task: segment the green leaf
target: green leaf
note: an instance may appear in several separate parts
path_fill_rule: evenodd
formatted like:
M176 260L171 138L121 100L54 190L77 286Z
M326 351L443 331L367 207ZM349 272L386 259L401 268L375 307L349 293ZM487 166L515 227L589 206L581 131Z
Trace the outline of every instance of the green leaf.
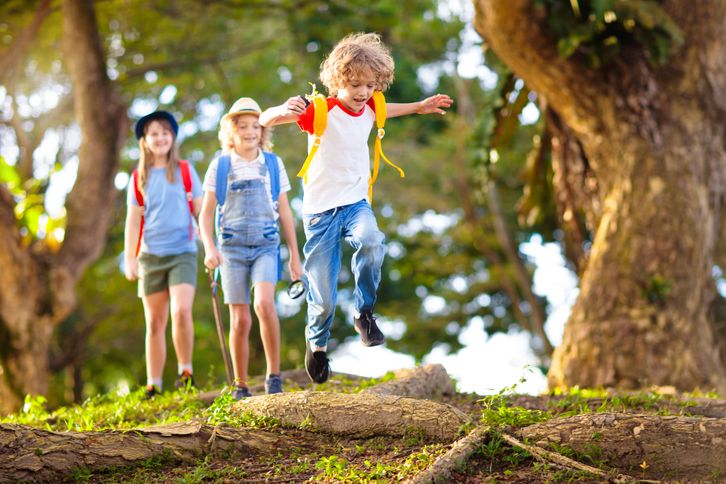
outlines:
M15 167L8 164L3 157L0 156L0 182L7 183L11 191L15 191L20 184L21 179Z

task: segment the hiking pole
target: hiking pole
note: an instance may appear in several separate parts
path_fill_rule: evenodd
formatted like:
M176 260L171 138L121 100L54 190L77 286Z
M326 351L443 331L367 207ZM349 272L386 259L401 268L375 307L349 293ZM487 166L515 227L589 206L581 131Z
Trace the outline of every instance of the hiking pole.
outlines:
M234 381L231 358L227 347L225 331L222 318L217 291L217 282L211 271L205 269L208 275L212 296L213 308L218 335L224 361L228 385L232 386Z

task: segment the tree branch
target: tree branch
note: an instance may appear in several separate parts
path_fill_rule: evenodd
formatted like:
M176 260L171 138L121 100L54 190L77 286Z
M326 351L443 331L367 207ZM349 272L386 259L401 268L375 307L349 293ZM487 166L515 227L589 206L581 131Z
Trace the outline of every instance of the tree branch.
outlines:
M66 204L68 220L64 243L56 258L51 278L53 287L59 290L53 306L61 313L56 317L61 320L75 303L73 291L75 283L88 265L99 256L103 247L111 216L111 208L115 194L113 181L118 165L120 148L126 135L128 121L125 108L107 75L102 45L92 1L88 0L77 1L63 0L63 40L64 56L74 90L74 108L82 134L82 141L79 152L79 168L74 190L69 194ZM69 286L70 290L62 293L61 288Z
M556 47L556 41L551 34L544 19L536 11L531 0L474 0L476 10L475 27L502 60L537 93L542 96L566 118L569 125L579 133L598 132L598 126L586 126L598 122L592 113L600 111L605 115L614 115L614 107L607 96L604 83L597 72L579 65L574 58L564 59L559 56Z
M6 54L0 58L0 85L4 85L11 84L12 79L16 76L20 64L35 39L42 24L51 12L51 6L52 0L41 0L35 12L30 24L23 30Z

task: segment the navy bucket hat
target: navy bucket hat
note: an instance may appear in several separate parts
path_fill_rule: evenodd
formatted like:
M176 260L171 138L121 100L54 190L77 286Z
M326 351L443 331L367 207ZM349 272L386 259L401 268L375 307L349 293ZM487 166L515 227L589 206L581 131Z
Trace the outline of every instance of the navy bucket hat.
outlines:
M144 128L147 123L153 120L162 119L168 121L170 124L174 133L175 137L178 135L178 124L173 115L166 111L156 111L151 113L144 116L137 121L135 128L135 133L137 140L142 138L144 135Z

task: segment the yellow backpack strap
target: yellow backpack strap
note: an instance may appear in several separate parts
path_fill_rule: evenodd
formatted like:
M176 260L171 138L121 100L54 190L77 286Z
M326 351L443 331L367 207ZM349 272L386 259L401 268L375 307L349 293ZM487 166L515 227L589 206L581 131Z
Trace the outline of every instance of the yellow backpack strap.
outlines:
M304 183L307 184L307 171L311 162L317 151L321 142L321 138L327 126L328 107L326 97L317 93L312 96L312 101L314 105L313 135L315 136L314 142L297 176L303 178Z
M374 155L373 172L369 182L369 191L368 189L369 200L372 201L372 188L377 178L379 170L381 158L391 166L398 170L401 178L405 177L404 171L399 167L390 161L385 155L382 149L382 140L385 135L384 127L387 116L385 97L381 91L374 91L373 98L375 109L375 114L377 130L377 135L375 140Z

